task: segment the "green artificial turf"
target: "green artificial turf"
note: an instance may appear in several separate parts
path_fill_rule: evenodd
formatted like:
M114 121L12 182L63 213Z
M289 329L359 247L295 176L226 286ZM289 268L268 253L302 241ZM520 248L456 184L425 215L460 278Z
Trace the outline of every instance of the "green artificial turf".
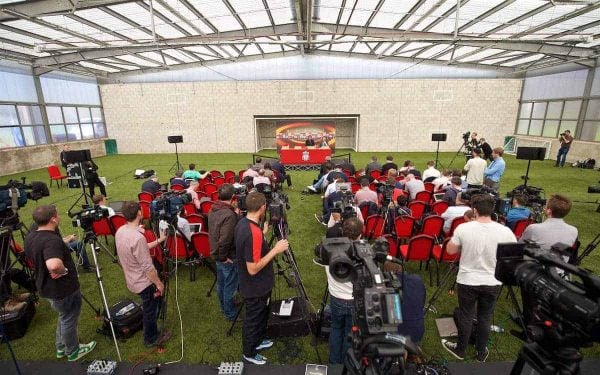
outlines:
M143 359L162 362L176 360L182 356L180 343L179 320L174 296L178 296L184 335L183 362L202 363L216 364L225 360L239 360L241 355L241 324L236 325L232 338L224 335L229 325L220 313L216 293L207 298L206 293L212 282L212 275L204 268L198 268L196 282L189 282L189 269L181 268L178 280L171 279L166 326L174 334L162 355L143 348L141 332L119 344L123 360L132 361ZM294 190L284 189L289 198L291 207L288 216L291 232L289 239L297 259L301 275L313 305L319 308L326 281L323 269L312 263L314 246L324 234L324 229L313 217L314 212L320 212L321 202L318 195L300 195L301 190L317 176L314 172L291 172ZM595 200L597 196L587 194L587 186L598 182L600 176L597 171L571 168L553 168L553 161L533 161L530 172L530 185L544 187L547 195L560 192L574 199L573 210L566 220L578 228L583 246L587 245L599 231L600 215L596 210L597 204L580 203ZM107 191L112 200L136 199L142 182L133 178L134 169L155 169L161 182L167 182L171 175L168 171L175 160L174 155L166 154L145 155L115 155L96 159L100 175L108 177ZM25 337L11 342L19 360L54 360L54 335L56 316L46 300L41 299L35 316ZM507 332L516 325L509 321L510 303L503 292L495 309L494 323L504 328L505 332L491 334L490 361L514 360L522 344ZM275 347L264 353L271 362L285 364L314 363L318 360L310 337L277 340ZM451 314L457 305L456 296L449 296L445 289L436 304L438 314L428 313L422 348L426 355L453 360L441 347L434 319L445 314ZM80 319L79 330L81 341L97 340L98 345L94 352L85 359L117 357L112 340L95 332L101 325L91 308L84 304ZM181 154L180 159L184 166L193 161L200 169L243 170L251 160L251 154ZM127 290L121 269L111 261L107 254L100 252L98 256L102 268L103 284L110 305L124 298L140 299ZM65 213L78 196L80 190L51 187L51 196L41 200L38 204L56 204L62 217L61 230L63 234L77 233ZM507 169L500 187L503 194L523 182L519 177L525 173L527 162L506 155ZM101 306L98 285L93 274L81 274L80 279L84 295L97 307ZM427 160L435 156L431 153L394 153L399 164L410 158L422 171ZM48 181L47 170L42 169L0 178L0 184L5 184L9 178L27 177L27 181ZM419 264L408 264L408 271L421 274L427 285L428 300L437 287L430 287L428 271L419 271ZM584 266L598 273L600 269L600 249L585 260ZM352 153L352 159L357 168L363 168L370 157L371 153ZM28 226L31 222L31 212L37 203L30 201L19 213ZM275 295L288 296L295 292L280 281L275 289ZM319 342L318 349L322 362L326 362L328 357L327 343ZM442 153L439 159L446 167L454 157L454 153ZM584 350L587 357L600 357L600 351L596 348ZM460 155L453 164L454 169L462 167L464 160ZM0 350L0 359L8 359L7 350ZM474 361L472 347L467 354L467 361ZM376 153L382 161L385 157L385 153ZM108 240L112 250L112 238Z

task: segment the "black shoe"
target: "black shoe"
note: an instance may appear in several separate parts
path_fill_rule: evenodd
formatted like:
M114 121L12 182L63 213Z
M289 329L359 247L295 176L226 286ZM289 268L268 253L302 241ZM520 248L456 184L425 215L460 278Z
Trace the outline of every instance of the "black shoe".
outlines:
M489 350L486 346L485 351L481 352L477 352L476 357L476 361L480 363L482 363L486 361L489 355Z
M441 339L441 343L444 349L454 356L456 358L460 360L464 360L464 354L460 354L456 351L457 345L457 343L451 342L445 339Z

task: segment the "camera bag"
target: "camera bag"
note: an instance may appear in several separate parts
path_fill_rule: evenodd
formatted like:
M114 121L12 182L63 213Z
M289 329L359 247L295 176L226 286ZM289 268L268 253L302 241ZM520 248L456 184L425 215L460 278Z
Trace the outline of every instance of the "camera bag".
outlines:
M138 331L142 329L142 309L140 305L129 299L123 299L110 307L109 309L112 320L115 333L118 338L125 339L129 338ZM110 337L112 334L108 318L105 311L103 311L103 325L99 332Z

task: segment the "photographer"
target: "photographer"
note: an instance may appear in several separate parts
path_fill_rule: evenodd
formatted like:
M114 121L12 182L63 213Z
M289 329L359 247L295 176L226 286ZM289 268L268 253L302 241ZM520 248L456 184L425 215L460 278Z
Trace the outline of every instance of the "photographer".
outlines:
M140 228L143 217L141 209L138 203L133 201L128 201L123 204L122 213L128 223L120 227L115 234L115 243L119 259L125 276L127 287L131 292L139 295L142 300L143 320L143 338L145 347L154 347L159 343L160 335L157 325L157 317L159 301L156 295L158 291L158 296L163 295L164 287L153 264L149 249L157 246L167 240L165 233L161 232L159 238L148 244Z
M342 283L335 280L329 271L329 266L325 267L330 296L331 318L331 331L329 337L329 363L335 364L339 364L343 363L344 357L350 346L350 341L348 336L351 331L354 307L353 292L353 284L349 282ZM356 218L349 218L343 222L342 233L351 240L356 241L360 239L362 234L363 224Z
M559 139L560 143L560 147L557 156L555 167L564 167L565 161L566 161L566 157L570 149L573 139L570 130L567 130L563 133L561 133Z
M463 361L473 326L473 319L477 318L476 337L476 360L484 363L489 354L487 343L489 336L492 317L495 305L502 283L495 278L496 254L498 243L516 242L516 237L509 228L493 221L490 216L494 211L495 199L486 193L472 197L472 208L475 215L475 220L458 226L447 246L448 255L461 253L459 269L457 276L458 312L457 326L458 330L458 340L457 344L442 338L442 347L458 359Z
M235 228L235 241L237 265L239 278L239 291L244 300L246 310L242 329L243 351L243 360L256 365L264 365L268 360L257 351L271 347L273 342L265 339L269 314L269 306L271 293L274 283L273 259L288 249L288 241L284 239L277 242L273 248L269 251L265 235L269 229L267 221L261 229L259 223L265 218L266 206L266 199L262 193L252 192L247 195L246 200L247 215L239 220Z
M233 321L236 316L236 310L234 300L234 296L238 288L238 275L236 261L236 252L234 239L235 229L238 220L238 216L233 205L235 190L232 184L224 184L218 189L219 200L215 202L210 211L208 217L208 230L210 243L211 255L216 262L217 274L217 289L221 310L227 320Z
M97 172L98 168L94 161L90 160L82 164L83 166L85 177L88 184L89 190L92 197L95 195L95 186L99 187L102 195L107 196L104 184L101 181Z

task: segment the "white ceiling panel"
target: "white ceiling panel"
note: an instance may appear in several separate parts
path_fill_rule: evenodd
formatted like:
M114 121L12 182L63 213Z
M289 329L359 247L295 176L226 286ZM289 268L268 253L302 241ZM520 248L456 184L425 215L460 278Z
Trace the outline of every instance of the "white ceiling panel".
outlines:
M242 29L242 26L239 24L223 2L219 0L189 0L190 3L210 22L221 32Z

